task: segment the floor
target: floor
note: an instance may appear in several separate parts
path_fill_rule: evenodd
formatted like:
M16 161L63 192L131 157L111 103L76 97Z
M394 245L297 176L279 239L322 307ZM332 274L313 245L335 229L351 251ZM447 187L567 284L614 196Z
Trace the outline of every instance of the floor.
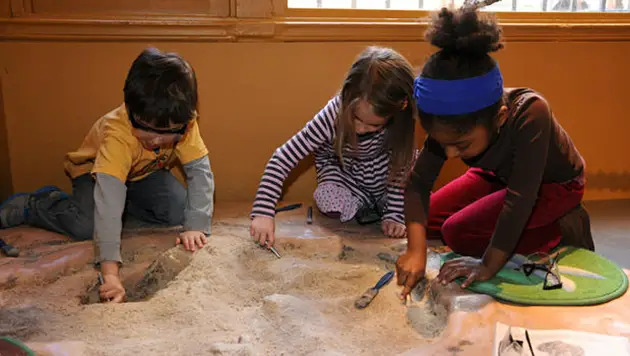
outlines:
M591 216L592 231L597 252L610 259L615 262L623 268L630 269L630 200L617 200L613 201L598 201L588 202L585 204Z

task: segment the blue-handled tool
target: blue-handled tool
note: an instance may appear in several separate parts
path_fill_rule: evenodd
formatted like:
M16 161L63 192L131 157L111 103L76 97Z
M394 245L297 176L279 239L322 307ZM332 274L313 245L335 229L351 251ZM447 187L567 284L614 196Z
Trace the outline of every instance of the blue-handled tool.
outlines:
M275 213L281 212L293 210L300 208L302 205L302 203L295 203L297 204L293 204L282 207L280 207L275 210L277 212Z
M394 271L389 271L378 281L374 287L370 288L359 297L355 302L355 307L358 309L362 309L368 306L378 293L381 288L390 282L393 277L395 273Z

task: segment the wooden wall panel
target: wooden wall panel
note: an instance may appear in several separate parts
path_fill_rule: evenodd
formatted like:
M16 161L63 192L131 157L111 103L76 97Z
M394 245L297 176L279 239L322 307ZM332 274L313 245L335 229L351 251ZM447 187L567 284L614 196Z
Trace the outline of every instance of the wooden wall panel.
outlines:
M2 92L2 81L0 77L0 201L2 200L12 192L12 180L8 139L6 123L6 117L4 107L4 102Z
M32 13L42 15L66 15L71 14L82 15L127 14L153 14L186 15L192 14L205 15L228 16L229 12L229 0L120 0L32 0Z
M271 0L237 0L237 9L236 13L238 18L267 18L272 16L273 6Z
M425 42L414 41L402 42L320 42L304 43L244 42L230 43L181 41L156 43L152 41L96 42L90 41L76 42L0 41L0 62L14 191L30 191L46 184L56 184L70 190L70 183L63 171L63 156L76 148L95 120L122 103L122 85L131 62L146 45L153 44L164 50L180 52L194 67L198 77L202 135L208 147L215 176L217 201L253 199L262 171L272 153L315 115L338 90L352 61L368 45L379 44L395 48L418 69L434 49ZM624 153L630 151L627 85L630 81L630 69L627 65L630 42L512 42L497 55L507 86L534 87L548 99L556 116L586 159L588 172L587 199L630 198L630 161ZM287 198L307 202L311 200L316 181L314 172L307 163L299 167L287 184ZM463 167L457 160L446 165L438 186L462 173Z
M0 18L5 17L9 17L11 14L11 5L10 0L0 0Z

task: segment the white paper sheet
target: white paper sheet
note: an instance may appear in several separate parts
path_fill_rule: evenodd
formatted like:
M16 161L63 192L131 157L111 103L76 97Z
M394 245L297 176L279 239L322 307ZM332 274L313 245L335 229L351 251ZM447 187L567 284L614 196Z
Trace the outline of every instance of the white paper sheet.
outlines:
M630 356L630 341L624 337L569 330L556 330L526 329L535 355L537 356ZM524 328L497 323L495 329L492 356L532 356L531 352L526 339ZM500 354L499 344L508 344L508 331L514 340L523 340L522 347L509 347Z

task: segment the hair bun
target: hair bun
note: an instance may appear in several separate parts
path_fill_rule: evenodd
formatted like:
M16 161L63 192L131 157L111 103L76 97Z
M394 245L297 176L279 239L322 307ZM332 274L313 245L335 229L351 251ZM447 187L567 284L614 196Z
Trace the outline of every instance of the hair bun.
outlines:
M461 8L454 10L443 8L433 16L432 20L425 34L425 38L432 44L445 51L455 54L473 56L482 56L503 48L502 37L502 31L494 16L479 13L477 4L468 4Z

